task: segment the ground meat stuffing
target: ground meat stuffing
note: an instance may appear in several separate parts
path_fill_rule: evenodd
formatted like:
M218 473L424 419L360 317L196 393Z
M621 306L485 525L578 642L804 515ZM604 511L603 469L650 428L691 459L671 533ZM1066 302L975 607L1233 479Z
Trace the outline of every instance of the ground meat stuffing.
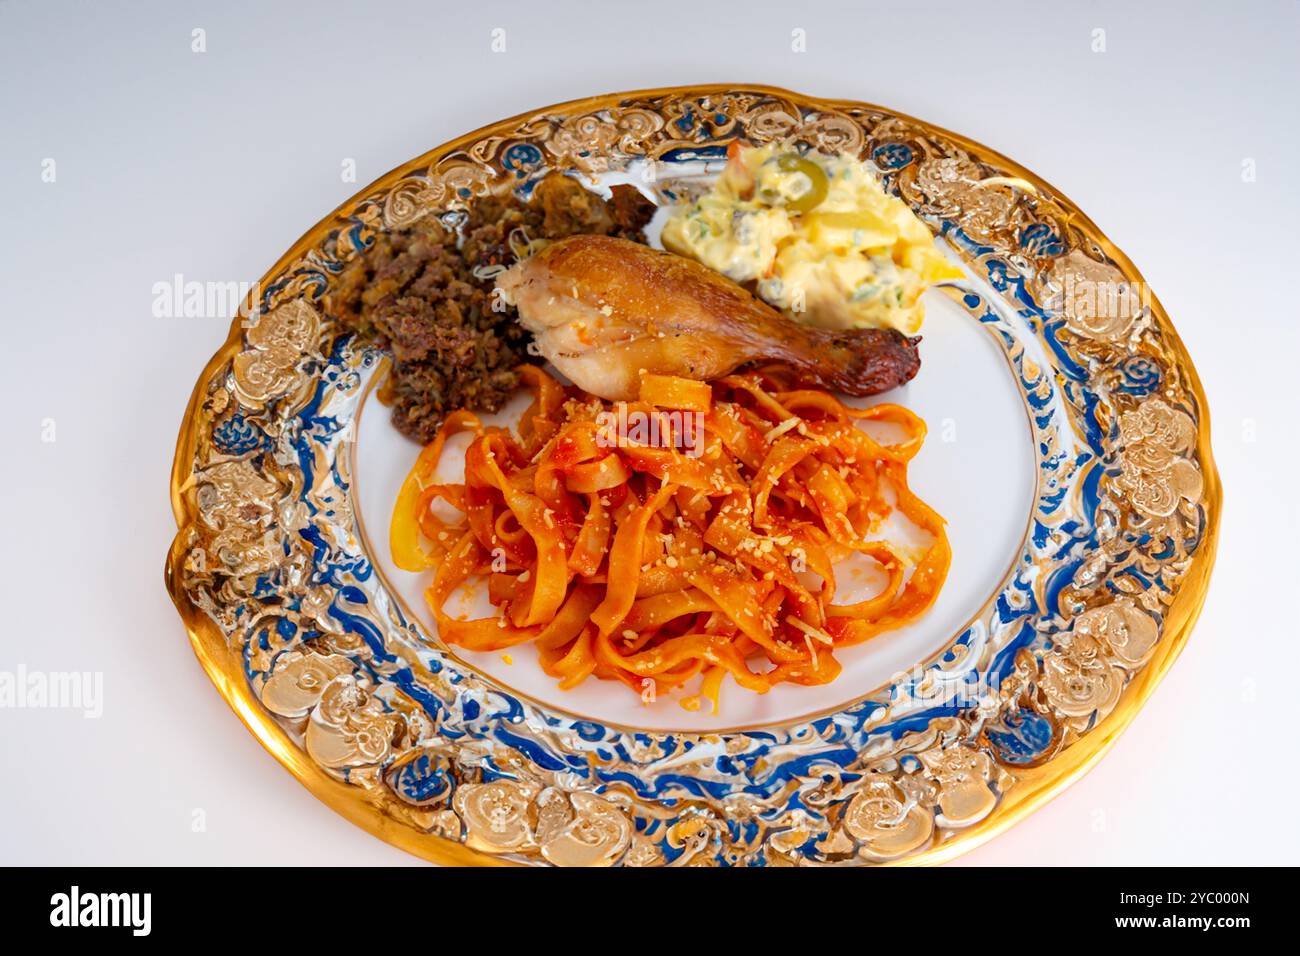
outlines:
M655 208L632 186L615 186L608 202L570 177L552 173L537 185L529 202L523 203L512 195L482 198L472 205L459 248L456 233L431 216L402 231L379 235L373 244L345 267L330 292L328 306L343 324L391 352L394 364L384 395L391 402L393 422L401 432L423 444L432 439L446 414L460 408L489 412L499 410L518 385L517 366L530 360L527 349L531 336L517 322L514 308L499 302L494 312L492 292L496 271L515 262L530 241L587 233L614 235L644 243L643 229Z

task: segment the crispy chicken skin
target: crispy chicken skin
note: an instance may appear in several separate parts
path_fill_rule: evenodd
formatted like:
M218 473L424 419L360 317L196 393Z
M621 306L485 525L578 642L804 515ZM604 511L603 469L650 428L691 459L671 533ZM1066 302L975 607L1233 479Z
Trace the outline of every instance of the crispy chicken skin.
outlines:
M708 381L755 361L788 365L800 383L860 396L887 390L909 381L919 369L918 341L893 330L872 329L835 331L805 326L790 320L726 278L695 261L620 238L596 235L577 235L552 243L498 277L498 288L518 309L521 322L534 334L540 350L560 372L585 391L613 401L637 398L640 371Z

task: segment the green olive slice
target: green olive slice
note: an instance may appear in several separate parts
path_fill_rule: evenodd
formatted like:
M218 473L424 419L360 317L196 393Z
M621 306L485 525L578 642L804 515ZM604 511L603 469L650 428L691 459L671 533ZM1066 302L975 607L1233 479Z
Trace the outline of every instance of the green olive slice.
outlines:
M798 172L804 174L810 182L810 189L795 200L786 204L786 209L795 214L802 214L811 210L823 202L826 197L829 186L827 175L817 163L796 153L788 153L778 157L777 164L779 169L786 172Z

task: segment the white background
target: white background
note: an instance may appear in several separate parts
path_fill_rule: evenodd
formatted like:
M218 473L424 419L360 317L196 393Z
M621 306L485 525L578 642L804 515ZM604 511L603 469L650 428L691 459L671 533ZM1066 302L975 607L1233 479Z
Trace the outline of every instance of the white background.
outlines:
M0 669L102 671L105 713L96 721L68 711L0 710L0 863L260 863L401 865L416 861L336 817L264 753L206 681L162 586L162 561L174 529L166 491L175 437L195 377L226 334L225 319L155 319L151 287L177 273L202 281L256 281L297 236L359 188L340 179L343 160L355 158L360 185L452 136L509 114L592 93L692 82L758 82L882 104L961 132L1017 159L1071 196L1133 258L1173 317L1206 384L1226 497L1218 564L1202 618L1183 656L1109 757L1061 797L961 862L967 864L1282 863L1297 851L1295 718L1297 519L1295 254L1299 5L1291 0L1239 3L725 3L343 3L70 3L0 0L0 259L2 511ZM492 28L506 28L507 53L490 52ZM193 28L206 29L207 53L191 52ZM793 29L806 30L807 53L791 52ZM41 182L44 159L56 160L57 181ZM42 442L44 420L55 420L56 441ZM1095 29L1105 30L1105 52L1093 52ZM1242 181L1247 158L1258 178Z

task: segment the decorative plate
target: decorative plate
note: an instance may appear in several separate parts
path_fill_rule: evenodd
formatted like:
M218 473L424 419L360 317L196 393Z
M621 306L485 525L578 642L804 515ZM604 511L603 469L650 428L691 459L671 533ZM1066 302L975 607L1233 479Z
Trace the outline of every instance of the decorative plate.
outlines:
M166 582L208 676L260 741L319 798L375 835L431 861L571 865L781 865L943 861L997 834L1089 769L1117 738L1180 652L1204 598L1214 557L1221 493L1211 456L1206 398L1171 322L1132 264L1069 200L1020 165L962 137L876 106L802 96L774 88L705 86L592 97L507 119L443 145L381 178L306 233L272 269L197 383L179 436L171 493L179 530L167 561ZM386 526L398 484L418 452L378 411L362 418L385 357L340 331L321 301L345 263L379 234L434 215L451 222L491 190L527 191L549 170L567 170L595 189L634 180L664 204L719 169L728 141L757 143L779 140L859 154L928 225L969 278L928 293L922 372L896 398L928 420L932 434L913 465L913 487L948 517L955 562L938 604L918 623L844 653L841 678L821 689L782 685L761 698L732 688L718 716L679 707L670 697L645 705L598 680L561 693L527 659L458 652L439 644L419 597L424 581L398 570L365 528Z

